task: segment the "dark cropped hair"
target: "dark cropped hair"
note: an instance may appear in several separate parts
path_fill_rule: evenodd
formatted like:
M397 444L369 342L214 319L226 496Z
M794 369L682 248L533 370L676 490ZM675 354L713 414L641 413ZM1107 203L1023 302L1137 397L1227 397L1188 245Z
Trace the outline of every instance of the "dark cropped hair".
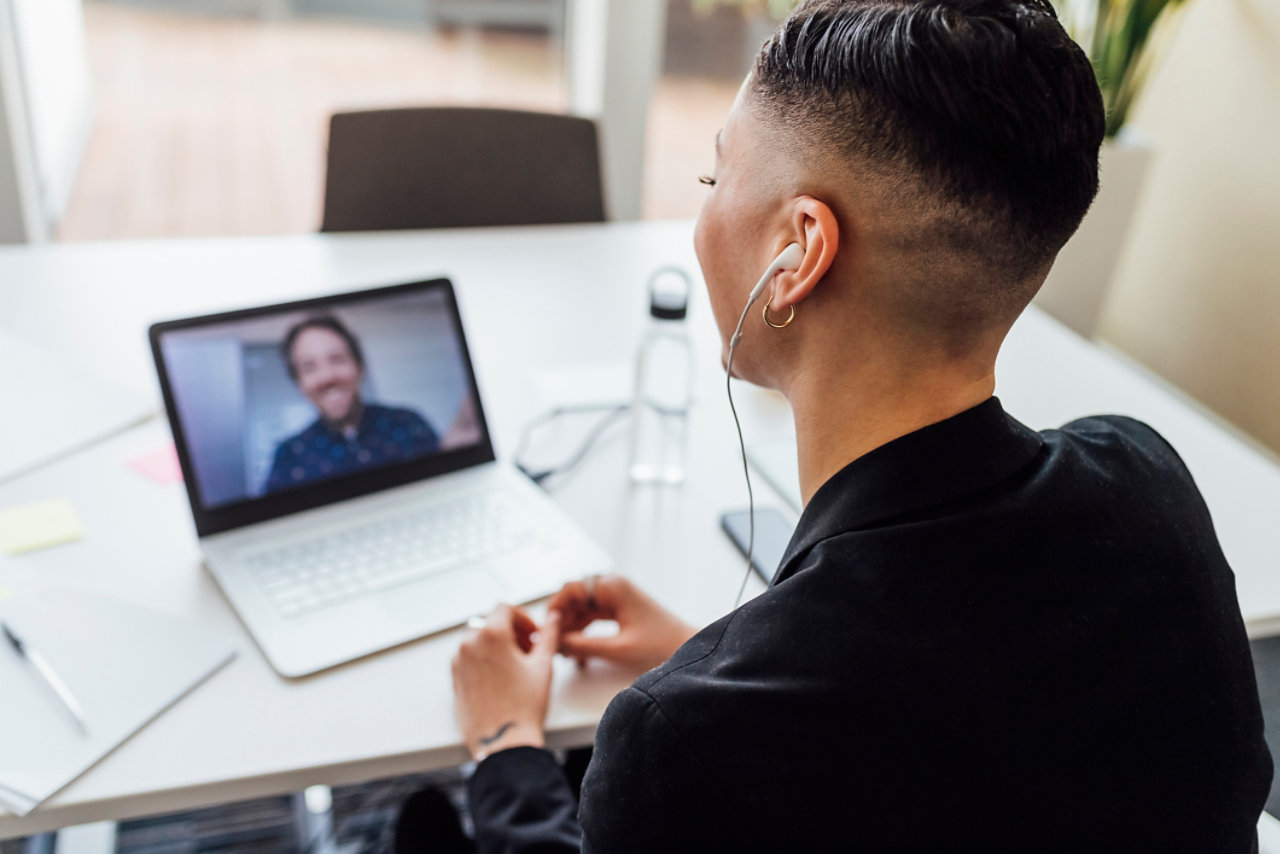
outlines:
M329 330L340 336L345 342L359 368L363 370L365 365L362 351L357 338L342 322L332 315L317 315L303 320L291 327L287 332L281 347L282 354L290 376L296 383L297 371L292 359L292 348L298 336L308 328L319 328Z
M1098 150L1104 134L1104 105L1088 58L1065 32L1047 0L810 0L801 4L760 52L753 73L753 94L769 116L790 132L810 132L835 152L882 176L916 178L902 191L919 195L921 209L930 211L941 232L928 238L983 259L1011 283L1045 269L1079 224L1098 190Z

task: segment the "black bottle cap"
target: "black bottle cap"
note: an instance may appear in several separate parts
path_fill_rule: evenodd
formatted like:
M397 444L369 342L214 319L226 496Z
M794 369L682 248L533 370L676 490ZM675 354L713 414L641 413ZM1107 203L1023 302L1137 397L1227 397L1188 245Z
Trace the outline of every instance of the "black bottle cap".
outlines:
M648 282L650 302L649 310L652 317L663 320L683 320L687 315L688 301L691 285L690 276L682 269L675 266L667 266L656 269L651 275Z

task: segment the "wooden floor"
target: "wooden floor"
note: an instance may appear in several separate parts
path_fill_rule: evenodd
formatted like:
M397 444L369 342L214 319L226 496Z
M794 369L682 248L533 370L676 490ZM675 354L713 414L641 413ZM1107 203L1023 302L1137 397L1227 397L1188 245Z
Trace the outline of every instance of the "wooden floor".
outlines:
M334 110L425 104L475 104L551 110L565 110L567 97L560 46L533 34L460 30L450 32L314 18L270 22L178 14L87 0L85 12L97 116L78 179L57 236L62 240L293 233L316 230L320 220L327 118ZM650 115L644 208L646 218L695 216L703 193L695 177L711 168L713 138L737 89L735 83L708 78L668 77L661 82Z

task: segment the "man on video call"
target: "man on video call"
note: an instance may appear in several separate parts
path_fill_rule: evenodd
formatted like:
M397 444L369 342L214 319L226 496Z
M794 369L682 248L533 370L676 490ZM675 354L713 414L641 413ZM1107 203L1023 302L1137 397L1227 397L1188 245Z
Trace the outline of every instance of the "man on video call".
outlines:
M1087 57L1065 34L1047 0L808 0L763 47L722 129L694 241L725 350L757 278L786 256L750 313L732 364L737 376L784 393L794 410L804 511L774 583L764 593L701 631L680 621L622 577L570 584L552 599L542 626L518 608L501 607L463 641L453 666L459 726L478 764L468 792L479 851L1151 851L1244 852L1256 849L1255 824L1272 780L1256 686L1233 583L1205 505L1179 456L1151 427L1120 416L1095 416L1037 433L1008 416L993 395L996 353L1096 195L1104 106ZM543 743L553 654L651 669L613 700L601 721L579 803ZM428 804L409 800L397 831L400 850L419 850ZM597 619L617 620L617 635L596 638L582 630Z
M364 354L357 338L340 320L327 314L306 319L289 328L281 348L290 377L317 410L317 419L296 435L286 438L277 446L264 492L288 488L362 469L418 457L437 450L441 443L435 431L422 416L412 410L363 402L360 389L365 373Z

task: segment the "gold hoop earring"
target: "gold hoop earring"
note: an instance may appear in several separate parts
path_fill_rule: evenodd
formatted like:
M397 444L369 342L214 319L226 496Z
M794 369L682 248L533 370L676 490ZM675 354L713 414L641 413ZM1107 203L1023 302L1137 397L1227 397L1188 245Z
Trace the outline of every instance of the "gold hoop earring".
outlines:
M781 323L776 323L771 320L769 314L771 306L771 297L766 303L763 310L763 318L766 325L775 329L782 329L788 327L796 317L796 309L794 304L789 307L789 314L786 320Z

